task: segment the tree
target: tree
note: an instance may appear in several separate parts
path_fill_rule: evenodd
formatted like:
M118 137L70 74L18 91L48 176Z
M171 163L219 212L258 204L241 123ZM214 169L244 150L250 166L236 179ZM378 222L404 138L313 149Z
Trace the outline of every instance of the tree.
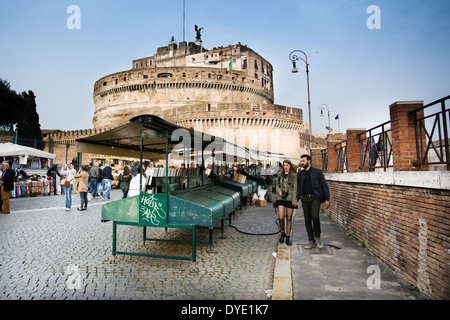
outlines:
M14 125L16 125L18 139L17 143L37 148L43 149L44 145L42 142L42 135L39 122L39 116L36 109L35 95L31 90L17 94L11 87L10 83L6 80L0 79L0 129L7 130L12 134Z
M18 129L18 137L22 140L21 144L26 145L37 148L39 148L42 143L42 135L39 120L39 116L36 109L36 104L35 100L36 96L34 95L33 91L29 90L28 92L24 92L19 96L23 99L20 102L21 107L17 110L20 110L20 116L16 118L18 119L17 125Z
M0 78L0 128L10 131L12 134L13 130L13 126L17 123L18 112L17 111L17 107L20 103L20 97L16 92L12 90L9 82Z

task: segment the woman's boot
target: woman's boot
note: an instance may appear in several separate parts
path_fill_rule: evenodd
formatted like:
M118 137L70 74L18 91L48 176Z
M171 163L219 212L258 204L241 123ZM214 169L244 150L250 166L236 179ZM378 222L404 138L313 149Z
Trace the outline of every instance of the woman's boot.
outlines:
M286 244L289 246L293 245L292 244L291 237L290 236L286 236Z
M284 232L281 232L281 236L279 242L282 243L283 243L285 238L286 238L286 236Z

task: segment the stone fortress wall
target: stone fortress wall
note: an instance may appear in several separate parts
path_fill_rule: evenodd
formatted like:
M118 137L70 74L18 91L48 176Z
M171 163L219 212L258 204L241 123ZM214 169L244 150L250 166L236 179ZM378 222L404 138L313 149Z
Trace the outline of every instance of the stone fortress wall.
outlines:
M302 109L282 106L274 104L273 75L273 67L268 61L246 46L240 44L206 50L198 43L176 43L172 40L168 46L158 48L156 54L150 57L132 60L132 69L112 74L99 79L94 86L94 94L95 112L93 122L95 128L106 128L126 124L132 117L142 114L154 114L181 126L204 132L212 133L237 143L239 139L247 141L244 146L264 151L281 152L295 158L304 150L299 147L307 144L299 132L308 130L303 122ZM280 141L272 142L277 137L284 137ZM231 71L229 67L231 61Z
M201 41L177 44L173 39L167 46L160 47L153 56L133 60L131 69L107 75L95 82L93 97L95 108L93 121L94 129L65 132L57 131L46 134L46 139L51 139L55 149L64 148L64 154L71 153L68 145L75 146L77 139L128 123L132 117L143 114L152 114L161 117L178 125L218 136L242 146L258 150L282 153L298 159L308 143L307 127L303 120L301 109L274 104L273 67L269 62L251 49L241 43L224 47L219 47L208 50L202 47Z
M99 79L94 86L94 93L95 113L93 121L95 128L104 127L125 123L129 118L144 113L161 115L163 111L176 107L202 104L206 106L217 103L236 103L252 105L261 103L268 104L273 103L272 66L264 59L248 48L240 44L223 48L218 48L208 51L191 42L187 47L185 42L180 43L180 48L173 42L166 47L159 48L154 56L133 61L133 66L131 70L115 73ZM232 64L232 70L228 71L230 60Z

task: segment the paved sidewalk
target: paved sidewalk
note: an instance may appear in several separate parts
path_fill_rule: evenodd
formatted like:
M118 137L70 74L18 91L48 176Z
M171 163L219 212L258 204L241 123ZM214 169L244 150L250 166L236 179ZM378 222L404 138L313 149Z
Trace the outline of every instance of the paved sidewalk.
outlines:
M291 270L293 299L298 300L402 300L428 299L423 294L414 290L412 286L402 279L366 249L362 248L358 243L344 233L343 229L325 215L321 213L322 240L325 246L321 249L316 248L308 250L304 248L308 240L301 206L295 213L293 228L294 240L289 252ZM279 245L279 250L286 250L287 245Z
M301 208L296 210L293 228L293 245L289 247L278 243L279 236L276 212L271 204L264 208L251 206L237 212L231 226L225 221L225 238L221 236L220 229L214 230L214 246L202 245L197 246L197 262L128 256L112 256L112 222L101 223L101 206L105 203L98 198L88 203L88 211L75 211L80 203L79 195L74 194L72 211L64 212L64 195L17 199L11 199L11 215L0 215L0 300L106 300L110 299L137 300L260 300L282 299L286 300L341 299L396 299L401 300L426 299L423 295L415 291L391 270L352 239L345 235L343 229L321 214L323 241L327 246L320 251L306 250L302 247L307 241ZM158 242L142 242L142 231L140 227L118 226L118 250L190 256L190 245L170 244ZM150 237L181 240L190 240L190 232L186 230L152 228ZM380 268L380 289L369 289L367 282L374 272L370 268ZM208 241L208 228L198 228L197 235L198 241ZM120 199L122 194L120 190L112 190L112 201Z
M125 300L207 300L271 300L266 291L272 289L275 259L271 254L277 250L277 235L259 237L238 232L235 228L252 233L277 231L274 213L270 210L259 210L251 206L236 214L231 227L225 222L225 239L221 238L220 228L214 231L214 246L197 245L197 262L117 255L114 259L112 255L112 222L101 223L101 206L105 203L98 198L88 203L88 211L76 211L80 203L79 195L74 193L72 211L64 211L64 195L57 196L11 199L11 215L0 215L0 300L92 300L120 299ZM191 245L147 241L144 246L142 239L142 228L129 226L119 226L117 250L191 256ZM176 229L150 228L147 236L190 241L191 231ZM208 228L197 228L197 241L208 241ZM121 199L121 190L112 190L112 200Z

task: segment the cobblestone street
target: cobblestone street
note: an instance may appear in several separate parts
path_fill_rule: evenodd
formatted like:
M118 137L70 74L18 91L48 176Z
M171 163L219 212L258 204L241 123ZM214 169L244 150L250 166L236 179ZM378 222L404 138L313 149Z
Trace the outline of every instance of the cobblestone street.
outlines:
M112 256L112 222L101 223L101 206L104 202L100 199L95 199L89 203L87 211L77 211L80 200L78 194L73 194L72 211L64 211L64 195L17 199L11 199L11 215L0 215L0 248L2 255L0 266L0 300L33 299L43 300L58 299L100 300L113 299L235 299L270 300L265 291L272 289L275 260L271 254L277 250L278 235L260 236L249 235L239 232L225 221L225 240L221 236L220 228L214 230L214 247L204 244L197 245L197 262L130 256ZM118 226L117 250L190 256L191 245L149 241L144 245L142 239L142 227ZM260 208L251 206L238 212L231 224L242 231L254 233L268 233L277 232L276 217L272 207ZM190 240L190 231L175 229L148 229L147 235L153 238ZM208 241L208 228L197 228L197 241ZM121 198L121 190L112 190L112 201Z

